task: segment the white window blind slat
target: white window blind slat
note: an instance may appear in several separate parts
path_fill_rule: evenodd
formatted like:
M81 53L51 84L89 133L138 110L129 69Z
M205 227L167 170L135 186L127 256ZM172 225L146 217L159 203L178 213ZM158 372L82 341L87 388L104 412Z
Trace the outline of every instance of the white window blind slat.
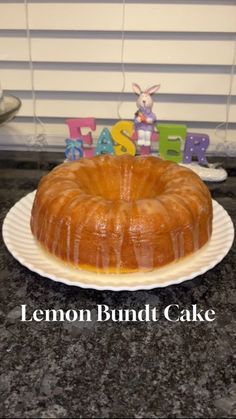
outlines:
M102 100L98 97L88 100L85 95L81 98L79 94L72 99L60 98L37 99L37 113L39 117L57 117L61 118L74 117L86 117L89 115L95 115L100 119L114 119L118 118L118 97L110 100L105 98ZM182 102L171 101L159 102L157 97L154 110L158 116L158 119L162 120L185 121L194 121L217 122L225 119L225 103L199 103L186 101ZM125 101L122 105L120 112L124 119L132 119L136 109L135 100L131 102ZM19 113L22 116L29 116L32 108L32 99L23 99L23 105ZM229 122L236 122L236 103L231 106L230 117Z
M212 73L208 67L208 71L199 73L196 68L188 72L182 66L182 71L174 72L150 71L149 67L145 66L146 70L142 72L126 71L126 80L125 93L132 93L132 82L137 81L143 86L148 86L151 80L161 84L160 94L189 94L212 95L227 95L230 77L228 68L222 73ZM82 71L78 68L71 71L69 64L67 69L60 70L52 69L35 69L34 73L35 83L35 89L38 91L44 91L87 92L99 92L103 93L110 92L120 92L122 83L122 75L120 70L113 71L96 69L96 63L93 70ZM0 64L0 70L2 85L7 87L11 90L31 91L31 86L30 73L28 68L22 69L21 68L11 69L1 68ZM232 93L236 96L236 77L233 82Z
M179 39L170 38L166 39L139 39L140 35L137 34L137 39L125 39L124 56L124 62L131 64L163 64L208 65L231 65L233 55L234 43L234 39L218 39L202 40L192 38L188 39L183 38ZM119 63L121 60L121 40L116 36L115 40L109 35L104 38L99 38L99 34L95 34L93 38L86 38L86 35L74 38L70 37L56 37L46 32L44 37L32 37L32 57L33 61L42 62L60 62ZM29 57L27 40L23 35L19 36L2 36L0 47L0 60L11 61L27 61Z
M125 31L141 31L166 32L170 31L183 32L234 32L236 25L236 17L234 5L225 3L225 4L191 4L175 4L170 2L164 3L151 3L145 2L136 4L127 2L125 9ZM80 30L117 31L121 30L122 14L121 2L114 3L92 2L65 3L47 2L29 3L30 29L35 30ZM3 29L25 29L25 19L24 4L15 3L5 4L0 4L0 27Z

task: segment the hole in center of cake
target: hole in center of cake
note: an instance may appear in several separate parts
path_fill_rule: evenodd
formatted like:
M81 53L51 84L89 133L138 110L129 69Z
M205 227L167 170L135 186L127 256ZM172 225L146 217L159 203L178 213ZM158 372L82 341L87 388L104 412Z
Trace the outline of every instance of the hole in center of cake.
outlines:
M102 197L107 200L114 201L118 201L131 202L144 199L152 199L156 197L161 193L161 189L160 185L156 182L150 181L151 180L146 178L148 177L142 178L132 175L132 173L128 173L123 176L114 176L107 177L101 181L98 177L97 181L91 187L91 194Z

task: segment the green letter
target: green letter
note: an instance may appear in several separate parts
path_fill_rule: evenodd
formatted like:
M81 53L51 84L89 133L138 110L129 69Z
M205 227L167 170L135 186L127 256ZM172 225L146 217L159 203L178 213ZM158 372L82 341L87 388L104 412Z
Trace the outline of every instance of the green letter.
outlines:
M185 141L187 129L185 125L165 124L157 124L157 128L160 134L159 137L159 149L160 157L166 160L174 161L174 162L178 163L182 162L183 153L181 150L181 140L184 144Z

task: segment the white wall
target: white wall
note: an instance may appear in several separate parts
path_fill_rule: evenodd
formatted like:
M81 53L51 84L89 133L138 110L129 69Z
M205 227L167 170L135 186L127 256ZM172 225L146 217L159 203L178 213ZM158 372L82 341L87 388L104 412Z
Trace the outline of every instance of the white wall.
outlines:
M64 146L64 139L69 135L64 121L68 118L94 116L97 121L96 137L104 126L110 127L118 119L118 106L121 96L122 102L120 113L123 119L132 119L136 108L134 95L132 91L132 82L136 81L144 88L156 83L161 84L160 94L156 95L154 110L160 122L186 123L189 131L209 133L211 140L211 150L223 152L222 138L223 132L215 127L226 120L226 110L227 96L232 82L232 95L229 116L229 126L227 147L228 153L236 154L236 77L231 78L236 36L236 1L177 1L141 1L127 0L123 9L123 1L62 1L28 1L29 23L31 31L32 56L34 64L34 78L37 102L36 104L37 114L45 126L48 142L51 148ZM34 130L32 119L33 111L29 62L29 52L26 34L26 19L24 1L0 1L0 80L5 93L15 93L22 101L22 107L16 119L5 126L0 127L0 148L24 147ZM123 84L122 67L122 17L124 11L124 30L123 58L125 73L125 91L121 94Z

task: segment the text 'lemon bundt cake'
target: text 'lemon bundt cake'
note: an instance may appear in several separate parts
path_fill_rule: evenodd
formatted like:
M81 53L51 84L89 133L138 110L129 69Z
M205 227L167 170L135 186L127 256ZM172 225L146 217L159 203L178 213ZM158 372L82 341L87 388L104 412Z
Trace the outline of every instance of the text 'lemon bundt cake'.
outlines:
M83 158L78 161L60 164L41 180L34 201L31 218L31 229L33 234L46 250L64 261L81 268L100 272L121 273L145 270L152 270L184 257L200 249L210 239L212 228L212 201L208 189L198 176L190 170L173 163L152 156L134 157L130 155L116 156L102 155L89 159Z

